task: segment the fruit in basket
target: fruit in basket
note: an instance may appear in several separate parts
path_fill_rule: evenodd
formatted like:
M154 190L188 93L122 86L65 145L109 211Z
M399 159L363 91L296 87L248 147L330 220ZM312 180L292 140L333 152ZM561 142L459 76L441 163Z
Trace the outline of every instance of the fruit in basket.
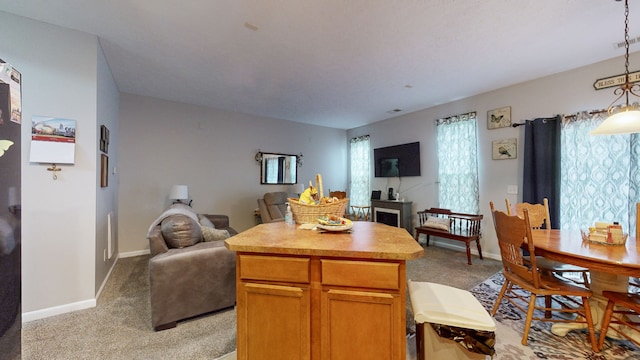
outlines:
M344 225L348 222L344 218L334 215L325 215L323 216L322 216L317 219L318 223L323 224L321 225L337 226Z

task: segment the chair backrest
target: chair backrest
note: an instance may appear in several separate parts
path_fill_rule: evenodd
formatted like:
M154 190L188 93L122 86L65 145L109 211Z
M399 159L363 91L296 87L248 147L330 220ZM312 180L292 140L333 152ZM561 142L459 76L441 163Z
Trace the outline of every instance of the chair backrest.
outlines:
M541 228L551 229L550 215L549 211L548 198L543 198L543 204L532 204L525 202L521 203L517 203L513 207L507 197L505 201L507 208L507 215L514 215L514 211L517 216L523 217L523 210L527 208L529 215L529 219L533 229L543 229Z
M531 225L529 219L528 209L524 208L522 217L515 215L509 215L501 211L495 209L492 201L490 205L502 260L504 272L506 277L511 277L511 280L518 282L525 281L536 288L540 288L540 277L534 255L529 261L530 267L525 265L521 249L526 238L527 240L527 248L531 254L535 254L535 247L532 239L531 230Z
M329 190L329 195L331 198L335 197L339 199L343 199L347 198L346 193L346 191L333 191Z
M284 221L284 217L286 210L286 203L288 200L288 194L285 192L270 192L264 194L263 198L258 199L258 203L263 224L275 221Z

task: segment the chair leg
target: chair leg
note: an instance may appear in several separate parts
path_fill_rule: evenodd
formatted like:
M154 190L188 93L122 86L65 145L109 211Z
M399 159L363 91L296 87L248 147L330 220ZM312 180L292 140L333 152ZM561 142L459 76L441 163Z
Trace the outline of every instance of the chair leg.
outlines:
M546 295L548 296L545 296L545 318L549 318L549 320L552 316L552 311L550 310L552 305L552 298L550 295Z
M586 288L588 289L590 288L590 284L587 272L582 272L583 281Z
M477 247L479 255L479 258L482 259L483 259L483 257L481 249L480 239L478 239L480 238L476 239Z
M425 323L416 323L416 339L415 337L416 344L416 348L417 360L425 360L426 354L425 356L424 343L424 329Z
M536 295L532 293L530 299L528 307L526 320L525 322L523 335L522 342L521 340L522 345L527 346L528 340L528 335L530 328L535 308Z
M429 241L430 237L428 233L426 236L426 246L429 246Z
M466 242L465 240L466 248L466 252L468 261L468 265L472 265L471 258L470 243L468 239Z
M596 339L591 310L589 300L587 297L582 297L582 301L588 328L590 341L594 352L598 352L598 344Z
M615 303L613 301L609 300L606 307L602 321L602 326L600 332L598 343L598 351L601 351L603 349L604 343L613 312Z
M505 281L502 287L491 312L491 314L493 317L496 313L504 296L509 285L510 281L505 279Z

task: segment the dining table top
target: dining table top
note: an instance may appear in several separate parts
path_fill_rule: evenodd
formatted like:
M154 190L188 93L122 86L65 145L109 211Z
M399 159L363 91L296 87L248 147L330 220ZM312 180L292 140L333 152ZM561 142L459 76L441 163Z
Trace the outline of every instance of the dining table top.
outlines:
M618 245L602 244L583 240L579 230L559 230L553 229L543 230L532 230L532 237L536 250L536 254L549 259L584 267L593 270L628 276L640 277L640 246L635 237L628 237L624 245Z

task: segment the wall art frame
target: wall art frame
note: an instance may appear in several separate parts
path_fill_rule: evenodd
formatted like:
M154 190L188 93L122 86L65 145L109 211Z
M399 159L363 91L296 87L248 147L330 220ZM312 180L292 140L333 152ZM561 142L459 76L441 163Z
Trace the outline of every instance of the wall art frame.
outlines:
M105 125L101 125L100 130L100 141L99 145L101 151L108 154L109 136L109 130Z
M487 111L487 127L489 130L507 127L511 126L511 106L503 107Z
M109 160L107 155L103 154L101 154L101 167L100 186L103 187L108 187L108 175L109 163L108 165Z
M496 140L492 141L492 159L496 160L517 159L517 138L510 138L508 139Z

